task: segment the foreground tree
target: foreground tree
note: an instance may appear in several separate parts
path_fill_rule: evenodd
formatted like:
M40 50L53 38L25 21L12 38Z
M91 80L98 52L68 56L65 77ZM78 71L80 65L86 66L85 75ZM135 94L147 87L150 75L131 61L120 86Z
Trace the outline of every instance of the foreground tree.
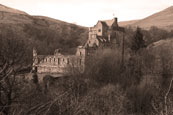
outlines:
M164 48L157 50L159 57L159 60L157 62L157 68L158 74L157 72L157 77L154 82L153 84L155 85L155 89L153 89L157 92L153 95L153 98L151 102L153 110L154 113L158 115L172 115L173 101L173 89L173 76L172 69L173 60L172 56L170 52L166 52L169 50L165 47ZM157 54L157 53L155 54L156 56Z
M27 46L25 42L24 42L21 37L20 39L16 37L15 33L11 32L12 33L8 33L5 35L0 35L0 76L0 112L1 112L7 115L8 114L10 114L10 109L12 108L12 104L16 102L17 101L16 98L20 95L19 92L19 88L21 84L20 79L21 81L20 74L25 70L23 69L28 67L28 60L29 58L27 50Z

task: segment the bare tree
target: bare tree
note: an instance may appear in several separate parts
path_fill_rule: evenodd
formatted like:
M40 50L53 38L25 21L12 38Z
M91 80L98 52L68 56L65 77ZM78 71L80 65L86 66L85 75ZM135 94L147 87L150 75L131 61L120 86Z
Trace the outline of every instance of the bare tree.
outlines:
M171 111L172 113L172 108L173 100L171 100L172 96L173 95L169 95L173 92L171 92L173 85L173 78L172 67L173 59L171 55L170 56L170 51L169 53L166 51L164 51L168 49L161 49L160 52L160 67L157 68L160 68L160 78L158 79L158 83L156 83L157 85L158 94L154 97L155 103L154 101L150 102L152 103L152 106L156 113L160 115L168 115L172 114Z
M165 115L168 115L168 106L167 102L168 100L168 96L172 87L173 81L173 75L170 81L169 86L164 98L164 103L165 107L164 105L165 113Z
M21 73L23 69L27 67L28 57L28 52L26 51L27 47L26 43L20 37L20 39L15 36L15 34L9 32L7 36L2 36L1 34L0 43L0 111L5 114L9 114L13 103L16 102L16 99L19 95L18 91L19 91L18 87L20 86L20 78L17 77L21 74ZM5 38L8 36L10 36L9 38Z

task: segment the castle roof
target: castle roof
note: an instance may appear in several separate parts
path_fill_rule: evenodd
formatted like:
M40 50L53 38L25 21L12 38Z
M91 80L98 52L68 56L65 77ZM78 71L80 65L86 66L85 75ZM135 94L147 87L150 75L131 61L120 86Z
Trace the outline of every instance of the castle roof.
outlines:
M107 25L107 26L111 27L114 22L113 18L112 20L104 20L103 23L104 21Z
M107 26L111 27L116 20L116 24L117 22L117 18L113 18L115 19L107 20L101 20L101 22L106 24Z
M109 26L105 23L107 22L101 21L99 22L101 22L103 26Z

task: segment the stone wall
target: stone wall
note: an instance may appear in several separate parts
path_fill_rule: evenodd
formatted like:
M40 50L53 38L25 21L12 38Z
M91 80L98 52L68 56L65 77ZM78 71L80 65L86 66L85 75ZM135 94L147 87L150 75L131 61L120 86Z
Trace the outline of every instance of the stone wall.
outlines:
M60 50L56 50L55 49L56 53L54 53L54 55L43 56L39 55L35 55L35 50L33 56L38 59L36 62L36 59L33 63L33 65L34 69L38 72L36 73L64 73L68 72L68 68L81 68L83 71L83 69L85 65L85 60L86 50L84 48L80 47L78 47L77 50L76 55L62 55L59 51ZM58 51L58 53L56 52Z

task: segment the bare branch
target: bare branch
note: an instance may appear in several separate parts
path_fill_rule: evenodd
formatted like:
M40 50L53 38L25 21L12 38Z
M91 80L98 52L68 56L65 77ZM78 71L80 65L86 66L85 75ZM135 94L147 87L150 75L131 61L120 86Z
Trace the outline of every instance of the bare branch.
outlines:
M165 110L165 115L168 115L168 111L167 100L169 94L172 87L173 79L173 77L172 77L167 91L164 98Z

